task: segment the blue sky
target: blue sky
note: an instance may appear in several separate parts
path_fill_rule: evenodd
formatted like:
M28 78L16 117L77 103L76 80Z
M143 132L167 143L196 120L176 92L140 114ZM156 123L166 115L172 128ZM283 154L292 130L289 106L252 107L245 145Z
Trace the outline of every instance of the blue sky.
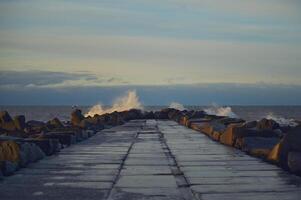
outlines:
M263 99L267 99L274 104L292 104L301 92L301 33L301 2L297 0L155 0L47 0L0 0L0 92L7 94L6 100L0 100L0 104L22 104L21 100L16 102L10 99L14 98L17 92L24 91L28 94L28 103L40 103L33 100L35 93L53 91L57 97L48 102L47 98L40 102L44 104L50 103L65 104L64 94L74 98L79 98L72 88L79 88L84 91L95 89L102 91L106 88L136 89L142 93L144 102L160 104L160 101L151 101L146 92L150 88L161 87L166 93L171 86L179 91L163 101L178 99L184 94L181 87L185 86L185 90L204 92L203 87L210 85L221 90L226 94L233 92L233 87L240 85L241 91L251 88L265 87L268 95L264 98L253 97L252 104L267 104ZM199 102L205 104L211 101L226 103L226 97L211 93L205 102L195 96L195 103ZM280 101L272 100L276 87L290 95ZM107 95L98 95L93 97L92 92L88 100L83 99L77 104L87 104L98 97L100 101ZM234 104L246 103L241 92L236 92ZM59 93L63 98L58 98Z

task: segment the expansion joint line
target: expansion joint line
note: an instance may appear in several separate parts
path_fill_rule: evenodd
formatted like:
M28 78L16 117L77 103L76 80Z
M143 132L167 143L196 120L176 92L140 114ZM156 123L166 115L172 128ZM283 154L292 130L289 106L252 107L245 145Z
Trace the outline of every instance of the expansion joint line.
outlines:
M118 169L117 175L116 175L114 180L113 181L112 187L110 189L110 191L109 191L107 196L106 199L110 199L108 198L110 197L114 187L115 187L116 184L120 177L121 172L124 166L125 162L128 157L128 154L129 156L131 150L137 139L139 134L139 132L138 130L134 138L133 139L133 140L124 157L123 158L121 163Z
M158 134L159 132L161 139L162 137L162 144L163 144L166 151L165 150L165 154L169 162L170 169L176 180L177 185L181 193L181 194L185 195L184 198L186 200L199 200L199 198L195 195L194 194L190 187L189 181L187 179L184 174L181 170L174 155L172 153L167 143L163 133L158 129Z

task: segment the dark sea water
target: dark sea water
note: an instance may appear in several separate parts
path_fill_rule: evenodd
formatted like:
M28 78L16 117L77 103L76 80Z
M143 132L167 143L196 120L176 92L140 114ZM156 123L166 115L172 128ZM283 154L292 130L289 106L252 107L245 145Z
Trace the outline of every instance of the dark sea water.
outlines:
M265 117L269 116L278 119L290 119L301 120L301 106L231 106L229 109L239 117L244 119L248 121L254 120L258 120ZM73 110L72 106L0 106L0 111L5 110L9 112L11 116L19 115L21 114L26 116L26 120L39 120L46 121L55 117L57 117L62 120L66 121L70 119L70 114ZM184 106L188 109L201 110L209 108L204 106ZM159 110L165 107L162 106L147 106L144 110ZM84 114L91 108L88 106L79 106L80 110L81 108Z

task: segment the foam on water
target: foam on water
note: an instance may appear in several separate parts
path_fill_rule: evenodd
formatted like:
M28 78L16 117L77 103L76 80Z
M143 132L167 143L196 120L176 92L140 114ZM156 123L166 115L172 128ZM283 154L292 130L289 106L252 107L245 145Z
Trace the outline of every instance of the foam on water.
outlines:
M281 117L283 116L278 116L274 114L272 112L270 113L264 118L269 119L270 119L275 121L282 126L290 126L294 127L298 125L298 123L293 119L287 118Z
M172 108L182 111L187 109L181 104L177 102L171 102L171 105L170 103L169 108Z
M104 108L101 104L101 103L98 104L93 106L85 115L86 117L88 116L92 116L92 117L97 114L100 115L107 113L111 113L115 111L117 111L119 112L128 110L133 109L139 109L143 110L143 107L139 100L139 98L136 93L136 91L128 91L126 95L118 98L115 100L112 106L108 108Z
M224 107L219 106L216 104L214 104L210 107L203 110L207 113L207 114L221 116L235 117L239 117L232 111L232 108L228 106Z

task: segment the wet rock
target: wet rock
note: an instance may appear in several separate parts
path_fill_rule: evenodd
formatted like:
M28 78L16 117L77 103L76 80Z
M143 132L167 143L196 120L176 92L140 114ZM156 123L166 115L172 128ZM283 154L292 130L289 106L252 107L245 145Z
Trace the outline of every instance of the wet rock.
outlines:
M26 123L26 127L25 132L27 132L29 134L34 134L38 133L47 132L49 130L44 122L35 120L31 120L27 122Z
M265 118L263 119L258 122L256 127L261 130L272 130L277 129L281 126L275 121L270 119L265 119Z
M153 111L149 111L151 112L146 112L144 113L144 117L142 118L147 119L154 119L155 117Z
M96 132L92 130L85 130L82 132L85 132L88 136L89 137L93 137L91 136L95 135Z
M26 139L26 141L30 143L34 143L36 145L48 156L49 156L60 151L61 146L58 139L50 139L37 138L33 139Z
M78 109L75 109L71 114L71 124L75 126L79 126L81 122L85 117L82 115L82 111Z
M169 113L170 112L175 110L171 108L167 108L165 109L160 110L162 111L157 111L154 113L155 119L169 119L168 115Z
M20 149L18 145L15 141L0 141L0 161L4 161L19 162L20 158Z
M279 154L282 143L282 139L280 142L275 145L268 155L267 160L275 164L278 164L279 162Z
M230 125L231 124L240 124L245 122L246 121L241 119L235 118L230 118L227 117L223 118L218 120L218 121L226 126Z
M249 129L245 128L244 124L230 124L227 128L225 132L221 135L220 140L220 142L227 145L234 146L238 138L251 137L265 137L269 138L274 137L278 137L278 136L274 131L270 130L261 130Z
M256 128L257 124L257 121L249 121L251 122L246 122L245 125L245 127L251 129L252 128Z
M27 164L38 161L39 160L44 158L45 157L45 153L36 145L37 144L25 142L20 144L20 163L21 167L23 167L27 166Z
M234 136L241 132L245 130L244 129L242 125L240 124L230 124L227 128L225 132L220 136L220 142L227 145L233 146L233 145L235 142L236 136Z
M289 170L293 173L300 175L301 175L301 152L289 152L288 157L288 164Z
M190 117L190 119L204 118L206 114L204 111L193 111Z
M8 160L2 161L0 159L0 168L4 176L8 176L13 174L16 170L17 172L18 166L19 165L15 162L7 161Z
M175 121L178 121L176 120L177 116L180 116L178 115L182 112L180 111L175 109L171 109L167 112L169 113L167 114L169 119L171 119Z
M100 120L98 120L102 118L97 118L97 120L94 116L93 118L87 118L81 121L80 125L78 126L82 129L89 130L100 130L104 129L104 125L105 123Z
M17 130L24 130L26 126L25 117L24 115L18 115L14 117L13 121L15 126Z
M1 111L0 114L0 127L5 130L9 131L13 131L17 130L17 129L11 117L7 111Z
M261 157L266 158L272 150L274 146L278 143L280 139L276 137L266 138L268 137L244 137L236 139L235 143L235 147L240 149L252 155L257 157Z
M204 118L199 118L201 119L190 119L189 122L190 123L189 126L191 128L194 130L199 131L201 131L202 127L204 123L208 123L212 120Z
M132 109L128 111L124 111L119 113L121 116L122 119L126 121L138 119L143 119L144 117L144 115L141 110L136 109Z
M283 138L273 149L273 150L268 157L270 161L278 163L281 167L288 170L289 169L288 162L288 156L289 152L301 152L301 126L298 126L287 133Z
M72 144L76 143L76 137L73 135L64 133L54 132L48 132L50 133L43 134L42 138L53 139L58 139L61 144L69 146Z
M61 121L57 118L55 118L47 122L47 127L51 129L57 129L65 127L64 126Z
M213 131L213 132L211 136L212 139L216 141L219 141L221 136L223 133L218 131Z
M187 126L188 128L189 124L189 116L187 115L183 115L185 116L180 117L179 124L184 125L182 126Z

